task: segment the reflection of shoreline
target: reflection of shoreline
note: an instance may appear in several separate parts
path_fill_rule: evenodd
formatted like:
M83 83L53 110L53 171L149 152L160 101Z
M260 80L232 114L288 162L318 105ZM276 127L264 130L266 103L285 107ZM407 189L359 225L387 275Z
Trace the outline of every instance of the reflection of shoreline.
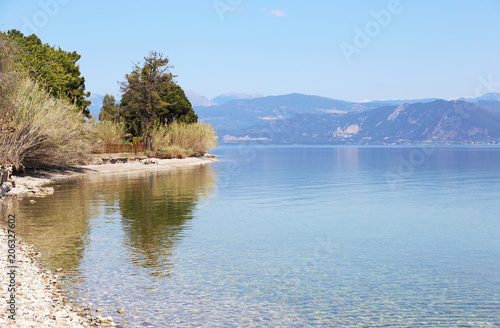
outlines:
M110 164L93 165L89 165L73 168L59 170L43 171L39 171L28 173L24 176L14 175L11 178L15 183L15 187L6 196L18 195L23 196L29 196L35 194L44 194L45 192L42 187L56 180L85 175L100 174L117 174L131 172L165 171L183 167L187 167L197 165L203 165L219 160L214 157L209 155L201 157L192 157L184 159L157 159L158 164L150 164L146 165L139 162Z
M37 172L36 176L12 177L17 184L14 195L24 196L21 190L28 191L34 196L33 190L60 179L88 175L82 184L79 179L71 179L56 186L56 194L47 197L23 198L9 197L0 202L0 218L14 212L19 219L15 233L24 236L25 245L35 245L37 250L43 254L42 259L44 263L39 272L31 274L31 268L19 268L20 277L26 277L30 281L20 280L23 287L23 299L36 300L41 292L30 286L44 284L45 280L42 271L48 268L53 272L60 268L65 276L61 282L72 291L76 275L80 276L79 269L89 242L89 222L100 214L95 202L97 198L104 202L108 210L115 205L124 206L123 202L119 202L120 195L115 192L122 187L121 194L126 194L140 187L136 182L136 178L147 174L150 196L168 199L173 196L183 199L181 209L172 206L171 201L167 201L160 205L163 210L166 206L174 220L155 221L153 225L162 228L163 240L153 233L152 243L140 243L150 232L143 230L144 222L133 222L129 208L117 210L127 212L126 222L123 227L127 236L127 246L134 252L147 259L144 263L138 264L146 267L159 262L169 263L168 258L182 231L185 227L184 222L190 218L192 210L200 198L209 193L215 180L212 172L206 164L216 161L214 157L200 157L198 158L159 160L159 164L146 165L138 163L95 165L84 167L69 171ZM82 324L87 323L90 316L81 318L72 312L72 301L65 296L76 295L67 291L58 298L46 297L47 302L35 301L27 313L51 312L54 307L58 309L58 316L69 317L75 322L80 319ZM19 248L28 263L38 262L33 253L26 252ZM179 169L179 174L168 175L164 183L156 182L163 173ZM91 310L88 314L100 307L87 305ZM67 306L56 303L65 298ZM1 236L2 245L7 245L6 239ZM134 194L126 197L129 201L135 198ZM6 223L2 218L1 225L2 231ZM57 206L63 203L72 204L65 207ZM168 271L169 264L160 271ZM52 296L52 290L47 290L47 295ZM156 248L156 252L148 252L152 248ZM26 318L18 316L22 323ZM188 167L194 167L193 169L181 170ZM29 322L35 325L42 322ZM78 188L74 188L74 183L78 184ZM159 273L153 270L152 275Z

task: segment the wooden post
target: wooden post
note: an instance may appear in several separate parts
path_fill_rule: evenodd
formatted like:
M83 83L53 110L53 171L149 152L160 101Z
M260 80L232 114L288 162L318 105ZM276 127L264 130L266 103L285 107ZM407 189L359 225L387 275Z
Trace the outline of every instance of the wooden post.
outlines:
M137 156L137 145L139 142L139 138L137 137L133 137L132 140L134 155Z

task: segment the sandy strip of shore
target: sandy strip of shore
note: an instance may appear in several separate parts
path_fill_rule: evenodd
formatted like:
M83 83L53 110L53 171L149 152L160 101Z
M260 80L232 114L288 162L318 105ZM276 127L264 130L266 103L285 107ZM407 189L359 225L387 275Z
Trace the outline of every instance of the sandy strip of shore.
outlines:
M15 262L10 264L9 251L10 246L8 232L8 222L6 226L0 224L0 265L2 269L0 276L0 327L85 327L104 326L118 327L111 318L93 319L87 309L75 307L65 295L65 291L60 289L58 281L58 274L44 269L38 261L38 255L29 244L25 244L17 235L15 241ZM40 194L49 194L53 192L52 187L43 187L48 183L55 180L90 174L109 174L140 171L161 171L197 165L203 165L219 160L211 156L179 159L164 159L156 160L154 164L144 164L140 162L93 165L84 166L61 171L43 171L33 172L28 175L15 175L11 177L16 186L6 195L30 196ZM7 301L14 297L16 302L15 321L9 318L9 311L10 305ZM16 268L9 268L14 264Z
M219 160L213 156L207 155L200 157L193 157L182 159L154 159L154 163L148 164L144 164L139 161L125 163L109 164L89 165L63 170L43 171L31 172L25 175L14 175L10 178L14 181L15 187L6 194L8 196L16 195L21 196L40 195L53 193L53 188L44 188L44 186L52 181L77 176L95 174L113 174L129 172L160 171L172 170L178 168L200 165L204 165Z
M191 157L183 159L153 159L157 164L143 164L138 161L130 163L120 164L108 164L92 165L82 166L82 168L86 174L94 174L115 173L136 171L155 170L165 170L197 165L203 165L219 160L212 156L204 156L202 157Z

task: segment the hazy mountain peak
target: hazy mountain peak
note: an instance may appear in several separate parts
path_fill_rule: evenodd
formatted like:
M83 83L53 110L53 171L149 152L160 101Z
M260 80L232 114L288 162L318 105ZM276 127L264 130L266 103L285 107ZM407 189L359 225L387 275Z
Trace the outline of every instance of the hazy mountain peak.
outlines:
M186 96L193 106L200 106L205 107L214 105L216 104L207 98L193 91L189 90L185 90L185 92Z
M480 100L491 100L500 101L500 93L490 92L492 93L488 93L484 94L480 97L477 98Z
M86 99L91 101L91 103L88 107L91 116L98 121L98 117L103 103L104 96L99 94L92 93L89 98L88 96Z
M263 95L259 93L248 94L235 92L229 92L220 95L212 99L212 102L217 103L215 104L221 105L225 103L233 100L250 99L258 98L263 97Z
M456 100L459 100L471 102L484 101L500 101L500 93L491 92L489 93L483 94L482 96L476 97L463 97Z
M103 95L95 94L92 93L90 96L85 99L90 100L92 105L101 106L102 106L103 101L104 97Z

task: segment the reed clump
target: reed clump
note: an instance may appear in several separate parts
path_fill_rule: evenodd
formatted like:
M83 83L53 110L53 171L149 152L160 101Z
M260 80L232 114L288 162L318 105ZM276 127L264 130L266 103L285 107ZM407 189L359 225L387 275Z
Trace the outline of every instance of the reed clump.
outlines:
M0 37L0 166L11 167L15 170L21 170L27 168L48 168L58 166L62 166L86 164L91 160L90 149L95 139L95 134L91 125L86 122L82 113L77 110L76 106L65 99L58 99L51 96L38 83L34 82L27 76L21 73L21 69L15 59L19 50L10 42Z
M202 123L189 123L175 122L167 126L157 126L152 133L152 140L151 144L153 152L162 157L162 154L172 157L202 156L208 151L217 147L217 140L216 131L209 125Z
M98 123L94 121L94 127L98 141L104 144L122 144L126 143L126 138L127 136L125 124L121 122L115 122L107 120L104 120Z

